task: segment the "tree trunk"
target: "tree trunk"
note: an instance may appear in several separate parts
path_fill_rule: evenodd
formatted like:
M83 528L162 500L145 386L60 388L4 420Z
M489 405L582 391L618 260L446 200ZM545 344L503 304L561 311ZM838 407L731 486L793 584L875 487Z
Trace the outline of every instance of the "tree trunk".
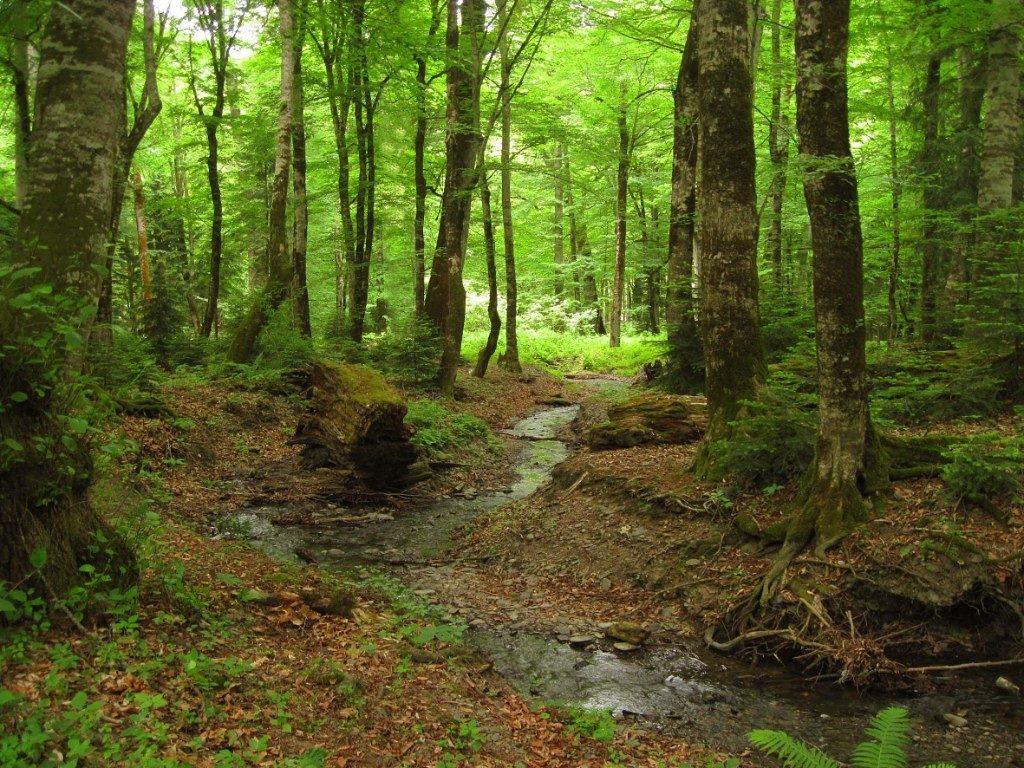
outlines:
M417 116L414 143L414 170L416 195L414 221L414 264L413 268L414 298L414 309L416 317L421 317L424 311L425 277L425 231L426 199L428 188L425 173L425 146L428 123L427 112L427 69L428 53L413 57L417 66L416 82L417 86ZM441 21L440 0L431 0L431 17L425 47L428 52L432 47Z
M941 171L941 159L939 143L939 132L942 55L933 51L928 60L923 98L924 126L920 165L924 179L923 200L921 299L921 337L925 344L931 346L939 339L937 317L938 295L943 268L943 249L940 220L944 206L939 175Z
M15 118L14 123L15 206L20 210L24 206L29 173L28 160L32 129L32 100L31 75L29 61L29 43L27 39L21 38L12 42L12 58L11 65L14 95Z
M445 181L441 206L441 217L424 310L441 337L442 349L438 380L441 392L449 397L453 395L464 325L466 294L462 279L466 237L473 189L477 183L477 161L480 141L479 98L479 48L484 12L482 0L460 0L463 19L461 35L458 20L459 0L448 0L446 43L449 59L447 71L447 121Z
M35 123L28 159L29 173L13 256L14 266L37 267L39 271L8 281L7 298L0 305L0 348L4 349L4 375L0 381L0 488L0 582L30 585L46 598L58 598L85 577L79 567L88 561L122 587L138 577L134 555L120 536L97 516L87 498L93 470L85 423L72 412L84 345L94 316L99 287L97 273L105 263L117 149L123 125L117 121L123 101L126 50L134 12L134 0L67 0L51 8L41 44ZM28 291L38 291L29 306L12 306L11 298ZM38 568L31 562L33 550L46 551L46 562Z
M145 215L145 197L141 173L137 167L132 176L133 201L138 247L138 253L142 293L143 301L150 301L153 297L146 216Z
M976 257L973 262L972 321L971 335L996 350L1014 349L1014 362L1024 364L1021 337L1019 268L1014 270L1012 244L1018 238L1019 224L1005 214L1014 204L1015 163L1021 140L1021 26L1024 19L1024 5L1018 0L994 0L991 10L993 31L990 38L984 131L977 202L979 222Z
M565 199L564 180L562 176L563 156L562 144L556 142L551 161L554 191L554 205L552 227L552 235L554 243L554 256L555 272L554 293L556 297L561 297L564 290L564 264L565 260L564 251L565 236L564 229L564 211Z
M294 277L293 296L295 315L300 334L308 339L312 336L306 262L308 238L308 208L306 174L306 142L304 112L304 89L302 67L302 51L305 38L308 0L302 0L299 6L298 25L294 55L293 100L291 107L293 166L293 231L292 256Z
M703 384L703 376L692 358L700 358L700 334L696 323L693 302L693 274L695 194L698 143L697 96L696 20L700 6L695 2L673 92L674 114L672 177L668 235L667 290L665 314L670 354L670 377L681 391L697 391Z
M627 239L626 211L630 157L630 137L627 119L627 85L623 79L620 83L620 97L617 115L617 124L619 141L617 159L616 213L615 232L615 256L609 341L610 347L619 347L621 342L621 327L625 278L626 243Z
M819 394L819 426L813 462L807 473L801 495L802 508L789 526L783 547L762 588L762 603L773 596L791 559L814 537L819 555L869 517L864 496L877 490L886 472L878 466L879 449L872 432L867 401L863 291L863 255L855 171L849 143L846 67L848 42L849 0L796 0L797 120L801 156L805 158L804 189L812 233L815 315Z
M287 212L289 169L291 164L292 116L295 58L294 21L292 0L279 0L280 30L282 44L281 83L274 172L269 219L268 238L269 271L265 287L254 298L249 310L237 328L228 351L228 359L237 363L247 363L253 356L257 339L272 312L278 308L286 296L293 277L291 252L288 247L287 224Z
M888 342L892 345L898 334L898 310L897 299L900 271L901 239L901 208L902 186L898 153L898 127L895 101L893 68L895 63L888 29L886 32L885 48L887 56L885 78L888 113L891 206L892 221L891 226L890 259L888 274L887 306L888 310Z
M574 198L568 157L563 156L562 160L564 172L565 186L565 202L568 210L569 226L569 260L571 264L572 296L574 301L581 302L581 285L580 255L577 223Z
M489 333L484 346L479 352L473 372L474 376L481 378L485 376L490 360L496 350L500 335L501 321L498 305L498 294L495 243L490 193L486 165L480 167L480 194L488 279L488 303Z
M741 410L741 401L755 398L766 374L760 334L756 261L757 226L752 104L750 83L748 18L745 0L701 0L697 24L698 98L700 157L700 172L697 222L700 254L701 322L706 373L705 393L709 404L709 428L695 465L699 473L709 477L714 471L707 446L729 435L729 424Z
M958 334L958 313L970 298L971 255L975 247L975 228L979 192L981 116L985 93L986 56L965 45L961 50L959 59L960 81L958 140L959 150L952 204L957 211L959 226L953 236L953 254L940 305L939 325L941 337Z
M770 160L772 168L771 197L771 215L767 240L768 261L771 266L773 287L780 296L783 289L782 242L783 210L788 166L790 131L788 115L785 111L791 91L789 83L783 84L781 6L783 0L773 0L771 13L772 33L771 53L772 57L771 114L768 139Z
M115 165L115 174L109 230L106 268L98 302L97 321L101 345L108 348L112 345L113 301L113 267L125 191L136 151L153 123L162 110L157 77L157 51L154 37L155 13L153 0L144 0L143 11L143 55L145 79L142 96L135 108L131 125L127 125L127 105L122 103L119 114L124 125L124 133L119 142ZM140 246L140 257L143 252Z
M501 119L501 189L502 223L506 284L506 323L505 327L506 347L503 359L499 361L507 371L518 374L522 372L518 349L517 321L518 305L518 291L514 244L511 192L511 62L509 57L507 8L509 0L502 0L498 7L500 27L502 31L499 42Z

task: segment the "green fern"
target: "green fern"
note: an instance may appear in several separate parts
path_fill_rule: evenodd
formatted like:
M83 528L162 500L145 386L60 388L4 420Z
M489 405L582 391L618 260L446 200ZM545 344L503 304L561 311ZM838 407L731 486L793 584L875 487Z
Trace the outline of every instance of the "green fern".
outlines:
M840 764L821 751L800 742L783 731L769 730L754 730L749 735L749 739L758 749L780 758L785 768L840 768Z
M909 723L907 710L899 707L889 707L876 714L866 730L867 740L857 745L852 753L852 768L908 768L906 749L909 739ZM798 741L785 732L772 730L754 730L749 735L750 741L759 749L780 759L784 768L841 768L837 761L815 748ZM957 768L953 763L944 762L930 764L924 768Z

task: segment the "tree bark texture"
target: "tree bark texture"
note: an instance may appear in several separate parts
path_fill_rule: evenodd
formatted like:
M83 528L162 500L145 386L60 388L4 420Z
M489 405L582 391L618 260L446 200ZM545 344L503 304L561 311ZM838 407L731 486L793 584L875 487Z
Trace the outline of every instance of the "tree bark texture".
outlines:
M693 302L693 266L696 195L696 178L698 150L696 37L699 3L695 3L691 15L688 31L673 93L674 114L671 192L669 218L667 270L667 288L665 318L671 355L672 378L678 379L681 390L692 391L703 385L703 376L694 367L685 350L700 347L700 333L696 323Z
M720 438L740 409L741 400L754 398L766 374L760 332L756 262L757 236L754 142L749 64L748 14L745 0L701 0L698 18L697 48L698 70L697 93L699 121L698 242L701 256L700 281L701 325L706 372L705 392L709 405L710 420L706 443Z
M771 201L771 214L767 239L768 261L771 266L772 286L780 296L784 286L782 248L783 213L789 155L790 130L789 117L785 110L791 93L790 83L784 81L782 50L781 0L773 0L771 14L772 29L771 52L772 58L771 113L768 142L772 174L770 193Z
M292 0L279 0L280 30L282 43L281 78L275 161L269 217L268 240L269 271L265 287L254 296L251 306L235 332L228 353L228 359L237 363L247 362L252 358L258 336L266 324L271 313L277 309L285 298L293 279L292 256L288 246L287 208L291 159L293 90L295 69L295 32Z
M79 567L88 561L122 585L138 576L134 556L121 537L96 515L87 498L92 469L88 440L67 409L74 400L72 379L82 364L82 348L94 315L100 284L98 276L105 262L117 149L123 126L117 119L124 99L124 66L135 0L66 0L50 9L41 45L34 127L28 159L30 168L14 254L14 264L39 269L10 284L13 295L36 290L36 300L22 308L5 301L0 312L0 404L0 488L0 580L17 584L24 580L46 597L58 597L83 578ZM34 568L29 557L35 549L46 549L47 561L41 569ZM25 344L26 337L42 343L42 348Z
M941 169L941 158L939 144L939 132L942 56L934 51L928 59L923 97L923 115L924 119L923 142L920 164L924 180L922 199L923 209L922 242L921 305L921 339L929 346L934 345L939 338L937 312L939 291L944 268L941 218L944 205L942 190L939 180Z
M479 40L483 19L483 3L479 0L448 0L446 39L449 63L446 73L447 110L446 115L446 167L439 228L425 304L426 315L438 331L443 346L439 370L439 383L442 394L453 395L465 318L466 293L462 280L466 238L473 190L477 183L477 160L480 140L479 99ZM459 26L459 8L461 4L462 31Z
M797 54L797 123L804 166L804 190L811 227L819 396L819 425L814 459L805 482L804 507L790 526L784 550L797 552L814 536L821 552L868 517L863 496L875 490L882 473L877 471L877 447L873 441L867 402L863 292L863 252L855 171L849 143L846 64L850 0L797 0L796 48Z

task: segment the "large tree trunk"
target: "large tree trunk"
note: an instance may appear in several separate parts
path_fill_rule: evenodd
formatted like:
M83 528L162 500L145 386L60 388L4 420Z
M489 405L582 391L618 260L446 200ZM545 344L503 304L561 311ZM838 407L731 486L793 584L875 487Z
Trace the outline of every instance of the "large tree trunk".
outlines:
M898 334L898 292L900 273L901 241L901 211L902 183L898 151L898 130L893 69L895 64L889 30L886 30L886 62L885 79L888 113L891 217L890 263L888 273L887 307L888 311L888 340L891 345Z
M876 490L886 473L879 465L880 452L871 429L867 398L863 296L863 253L855 172L849 144L846 67L850 0L796 0L797 120L801 154L805 159L804 188L812 234L815 316L819 393L819 425L814 458L803 484L801 509L789 526L782 550L763 585L762 602L773 596L791 559L814 537L819 554L868 518L864 496Z
M292 0L279 0L280 28L282 43L281 83L274 172L269 220L268 241L269 272L265 287L254 298L249 310L237 328L228 352L228 359L237 363L249 362L254 352L256 341L271 313L278 308L286 296L293 278L292 259L288 246L287 213L289 171L291 160L291 144L293 91L295 66L294 20Z
M615 261L614 268L609 343L611 347L619 347L621 342L621 328L625 274L627 231L626 213L630 157L630 137L627 119L627 86L624 80L620 82L620 97L617 115L617 124L619 141L617 159L616 213L615 230Z
M293 102L291 107L292 133L293 196L294 200L292 256L294 277L293 294L295 316L300 334L307 338L312 336L306 262L308 238L308 208L306 174L306 140L304 114L304 91L302 67L302 51L305 37L308 0L302 0L299 7L299 17L294 56L293 93Z
M495 238L494 238L492 210L486 163L480 167L480 195L488 280L488 303L489 333L484 346L479 352L473 372L474 376L481 378L485 376L490 360L496 349L500 337L501 321L498 305L498 295Z
M503 244L506 281L506 350L503 358L499 361L505 369L513 373L522 373L522 367L519 357L517 329L518 291L514 244L511 192L511 62L509 57L507 0L502 0L499 6L499 24L502 31L499 43L500 69L501 147L501 193Z
M446 42L449 58L447 73L447 107L446 168L439 229L424 310L441 337L442 350L438 379L441 393L453 395L464 325L466 294L462 279L466 238L473 190L477 183L477 161L480 139L479 102L479 46L484 13L482 0L460 0L463 20L461 35L458 20L459 0L448 0Z
M749 64L748 13L745 0L701 0L697 23L698 97L700 160L698 211L698 236L700 253L701 321L710 425L695 467L706 477L714 472L707 445L728 435L730 423L740 411L742 401L756 397L766 373L760 333L756 261L757 226L752 104Z
M1013 266L1012 243L1018 239L1019 223L1005 214L1014 204L1015 163L1021 140L1021 27L1024 20L1024 5L1018 0L994 0L991 11L992 15L984 131L977 202L979 215L977 250L974 261L972 297L972 337L994 350L1014 349L1012 361L1017 368L1024 364L1024 351L1022 347L1019 269Z
M82 364L82 350L94 313L99 288L98 271L105 263L117 147L123 127L117 120L123 98L125 59L135 0L66 0L51 9L41 45L35 126L29 153L29 172L13 263L40 270L9 283L7 300L25 292L38 291L32 304L18 308L5 300L0 311L0 343L4 373L0 380L0 488L0 580L12 584L28 583L47 597L59 597L84 577L79 567L87 561L109 574L116 584L125 584L138 576L134 556L121 537L97 517L87 498L92 466L85 430L67 409L75 399L73 378ZM46 564L37 569L32 565L32 551L46 550Z
M693 305L693 265L696 197L695 192L698 147L697 98L696 18L700 9L695 2L673 93L674 115L672 175L669 220L667 274L667 290L665 316L670 353L670 378L681 391L698 391L703 385L703 375L698 366L701 342Z

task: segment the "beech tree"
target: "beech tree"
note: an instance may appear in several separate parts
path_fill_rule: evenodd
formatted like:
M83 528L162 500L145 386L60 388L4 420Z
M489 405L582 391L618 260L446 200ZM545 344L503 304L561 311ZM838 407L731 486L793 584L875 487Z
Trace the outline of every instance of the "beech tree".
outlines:
M800 509L789 524L782 550L765 580L761 595L762 602L773 596L790 561L813 539L820 555L869 517L865 497L877 491L888 478L880 446L872 430L867 398L863 293L863 252L856 177L850 149L846 73L850 0L796 0L797 127L804 168L804 191L812 231L816 347L818 365L819 423L813 462L806 475L800 498Z
M701 0L697 16L697 94L700 153L697 210L697 235L700 253L700 316L706 373L705 388L709 411L709 426L695 466L705 476L715 471L709 445L728 436L731 421L739 415L744 400L755 398L767 372L761 343L756 262L757 224L748 8L745 0Z
M438 379L441 392L449 396L453 394L465 320L466 293L462 278L472 196L478 182L478 150L480 140L480 42L483 24L482 0L448 0L448 16L446 30L446 47L450 61L446 72L447 100L446 168L439 228L425 304L426 315L434 325L441 337L442 351Z
M286 296L293 279L293 257L288 247L287 210L292 144L292 110L295 99L293 92L294 87L296 47L294 18L292 0L279 0L280 32L282 44L279 109L275 159L268 234L269 273L264 288L254 296L249 310L235 332L228 354L228 359L239 363L248 361L253 355L257 338L265 325L270 313L278 308Z
M73 379L84 362L84 346L95 317L100 275L105 263L118 149L122 131L125 59L136 0L66 0L51 6L40 48L37 97L23 206L19 220L12 267L5 269L0 304L0 397L3 408L0 426L0 580L15 584L30 581L40 594L58 598L85 576L79 567L88 562L122 585L137 577L134 556L117 533L96 515L87 498L92 472L87 420L72 410L78 403Z

